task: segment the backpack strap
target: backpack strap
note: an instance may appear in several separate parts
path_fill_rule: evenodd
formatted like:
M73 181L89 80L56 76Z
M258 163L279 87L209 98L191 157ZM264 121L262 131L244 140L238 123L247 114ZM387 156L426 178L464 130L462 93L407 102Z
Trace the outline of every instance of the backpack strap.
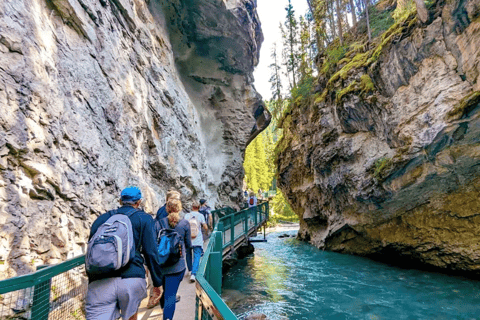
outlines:
M115 214L123 214L127 216L127 217L131 219L132 215L137 212L140 211L138 208L131 208L133 209L125 213L118 213L118 209L114 210L112 210L113 214L111 214L111 216ZM135 243L135 247L136 251L141 252L142 248L141 244L143 235L141 223L141 220L140 223L140 229L139 240L139 244ZM133 230L132 231L133 233Z
M160 239L160 235L162 230L167 229L168 229L168 218L162 218L164 219L157 220L159 225L159 228L157 236L157 243L159 243Z

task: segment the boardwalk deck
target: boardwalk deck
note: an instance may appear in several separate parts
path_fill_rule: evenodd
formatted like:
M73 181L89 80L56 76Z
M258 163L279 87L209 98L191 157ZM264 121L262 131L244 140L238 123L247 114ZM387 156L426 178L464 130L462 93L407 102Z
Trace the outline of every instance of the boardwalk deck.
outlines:
M181 297L180 301L176 305L176 309L174 318L182 320L195 320L195 299L196 295L195 288L195 283L190 282L189 278L185 277L181 283L179 289L178 293ZM140 306L138 315L137 320L163 320L163 312L160 306L151 309L147 309L146 306L148 302L148 297L143 300Z

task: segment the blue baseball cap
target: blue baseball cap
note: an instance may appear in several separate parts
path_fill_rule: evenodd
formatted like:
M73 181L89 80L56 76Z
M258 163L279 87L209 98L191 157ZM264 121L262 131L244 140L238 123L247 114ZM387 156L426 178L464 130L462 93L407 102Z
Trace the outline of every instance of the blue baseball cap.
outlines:
M142 195L141 190L137 187L133 186L129 186L122 190L121 195L121 200L124 202L136 202L141 199L142 199Z

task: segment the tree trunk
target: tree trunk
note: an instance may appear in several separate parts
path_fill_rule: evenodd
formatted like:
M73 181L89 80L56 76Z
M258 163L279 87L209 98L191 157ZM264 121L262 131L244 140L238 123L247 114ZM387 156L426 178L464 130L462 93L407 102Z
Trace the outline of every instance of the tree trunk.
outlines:
M352 18L353 24L354 29L356 29L357 25L357 21L354 2L353 0L350 0L350 6L352 14Z
M333 0L332 1L332 2L327 1L327 6L327 11L329 11L330 28L332 31L332 42L336 37L336 30L334 17L333 10L334 12L333 4ZM330 5L329 7L328 5L329 3Z
M338 26L338 30L339 34L340 44L343 45L343 38L342 21L342 16L341 12L340 1L338 0L336 0L337 21Z
M367 30L369 42L371 42L371 35L370 24L369 17L368 4L368 0L365 0L365 10L366 14Z
M429 15L428 16L428 11L425 4L423 0L415 0L417 11L417 15L420 20L422 23L426 23L428 19Z

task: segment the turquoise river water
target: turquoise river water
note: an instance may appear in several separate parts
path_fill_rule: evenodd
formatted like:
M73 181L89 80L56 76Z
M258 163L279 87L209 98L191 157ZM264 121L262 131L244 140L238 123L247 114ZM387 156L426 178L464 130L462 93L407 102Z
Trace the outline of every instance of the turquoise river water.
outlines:
M268 243L255 243L255 254L243 260L225 275L223 285L223 297L241 320L250 313L264 313L269 320L279 320L354 319L480 319L480 282L452 276L415 270L402 269L373 261L364 258L319 250L293 238L277 238L281 234L287 233L294 235L296 231L267 234Z

